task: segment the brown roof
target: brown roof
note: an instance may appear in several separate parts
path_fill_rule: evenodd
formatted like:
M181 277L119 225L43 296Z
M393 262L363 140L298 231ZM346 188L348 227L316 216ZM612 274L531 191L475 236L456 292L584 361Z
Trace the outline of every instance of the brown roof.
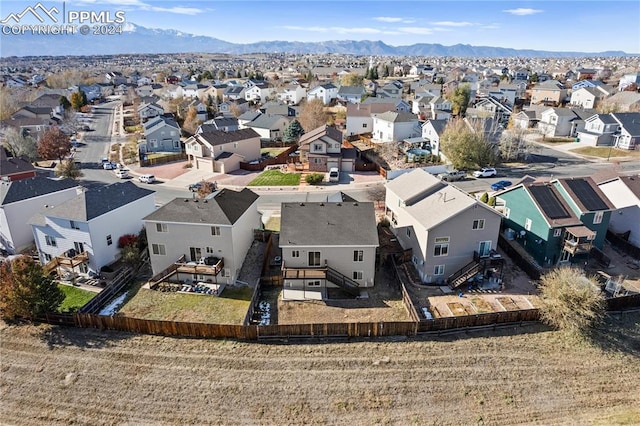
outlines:
M630 190L640 199L640 175L636 175L638 176L624 176L620 177L621 181L625 183Z
M578 238L584 238L589 237L594 238L595 236L595 232L583 225L579 225L581 226L577 226L567 227L566 230L568 232L574 236Z
M0 176L9 176L23 173L31 171L35 171L35 169L29 160L25 158L15 157L8 157L5 149L0 147Z
M325 136L327 136L332 139L338 142L342 143L343 137L341 132L335 128L327 125L324 125L304 134L299 141L299 146L307 145Z

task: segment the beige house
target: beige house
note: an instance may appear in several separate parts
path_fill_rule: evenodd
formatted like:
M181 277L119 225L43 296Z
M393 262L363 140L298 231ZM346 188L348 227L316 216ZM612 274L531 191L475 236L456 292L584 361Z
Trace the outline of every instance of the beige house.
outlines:
M329 296L328 290L339 288L355 296L359 295L361 289L374 286L376 250L379 244L373 202L316 202L314 203L283 203L281 210L281 230L279 242L282 253L283 298L292 300L325 299Z
M257 207L258 195L246 188L239 192L226 189L216 192L205 199L177 198L143 218L146 230L153 276L174 265L178 268L173 279L182 282L205 282L221 284L233 284L237 278L245 257L253 241L253 230L260 227L261 222Z
M185 141L185 150L191 163L198 169L207 170L218 173L227 173L240 169L240 162L248 162L260 160L260 135L252 129L242 129L234 131L219 130L196 134Z
M535 86L531 90L531 104L559 105L566 100L568 92L564 85L556 80L549 80Z
M390 228L404 249L412 251L412 262L422 281L426 283L443 283L477 258L489 257L496 247L501 223L501 214L457 188L446 183L421 169L415 169L388 182L386 186L386 215L390 223Z
M355 170L355 154L352 149L342 148L342 133L335 128L326 125L317 128L303 135L299 141L300 155L302 163L308 163L309 171L326 172L333 168L337 168L341 171L351 172Z

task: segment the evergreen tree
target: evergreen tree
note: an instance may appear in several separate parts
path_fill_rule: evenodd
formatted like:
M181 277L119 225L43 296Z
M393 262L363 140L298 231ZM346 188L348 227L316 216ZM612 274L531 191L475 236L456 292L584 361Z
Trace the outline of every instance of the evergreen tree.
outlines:
M304 134L304 130L302 126L298 120L295 119L285 128L283 136L283 142L289 143L296 142L300 136Z

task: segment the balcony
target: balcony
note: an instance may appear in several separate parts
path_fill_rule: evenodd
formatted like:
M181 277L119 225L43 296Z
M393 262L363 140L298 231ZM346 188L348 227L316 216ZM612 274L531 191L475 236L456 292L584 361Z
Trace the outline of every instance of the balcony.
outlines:
M208 275L216 276L224 269L224 260L221 258L211 256L202 258L198 261L184 262L176 262L175 264L177 273L181 273Z
M73 270L76 267L89 261L89 257L86 251L76 254L75 250L71 250L63 254L54 258L46 264L45 264L43 268L45 273L48 274L60 267L64 267L69 268Z
M576 255L589 253L592 245L590 241L565 240L564 243L563 250L569 253L574 256Z

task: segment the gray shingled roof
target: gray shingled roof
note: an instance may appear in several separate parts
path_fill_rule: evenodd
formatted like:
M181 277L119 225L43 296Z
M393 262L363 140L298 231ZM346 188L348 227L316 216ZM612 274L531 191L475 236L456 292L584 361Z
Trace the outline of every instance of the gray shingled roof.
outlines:
M362 86L341 86L338 91L339 96L340 95L363 95L364 93L364 87Z
M56 192L75 187L79 187L78 183L70 179L55 180L37 176L35 177L9 182L4 182L0 183L0 205L5 205L32 198Z
M0 176L8 176L12 175L31 171L35 171L35 169L29 160L25 158L19 157L8 157L6 152L4 148L0 146Z
M208 143L213 146L254 138L260 136L254 129L240 129L233 131L226 132L223 130L216 130L199 134L192 138L202 138ZM190 138L187 142L191 142Z
M204 200L200 200L189 198L177 198L158 209L144 218L145 221L222 225L232 225L258 200L258 195L249 189L245 188L241 191L236 191L224 189L214 194L214 196Z
M154 191L136 186L133 182L128 181L126 182L120 182L95 189L88 190L74 198L46 211L46 216L86 222L154 193Z
M636 112L628 112L626 113L612 113L613 118L617 119L623 128L632 136L640 136L640 113Z
M280 115L274 115L262 114L250 122L245 124L245 126L259 128L268 129L272 129L278 121L284 117Z
M328 203L283 203L281 210L281 224L280 247L290 246L378 246L378 237L373 203L369 202L341 203Z
M404 112L388 111L383 113L374 115L379 119L382 120L396 123L405 122L409 122L418 121L418 117L412 113Z
M327 125L323 125L306 133L300 137L298 145L300 146L308 144L313 142L325 136L327 136L337 142L342 143L343 136L341 131L333 127Z

